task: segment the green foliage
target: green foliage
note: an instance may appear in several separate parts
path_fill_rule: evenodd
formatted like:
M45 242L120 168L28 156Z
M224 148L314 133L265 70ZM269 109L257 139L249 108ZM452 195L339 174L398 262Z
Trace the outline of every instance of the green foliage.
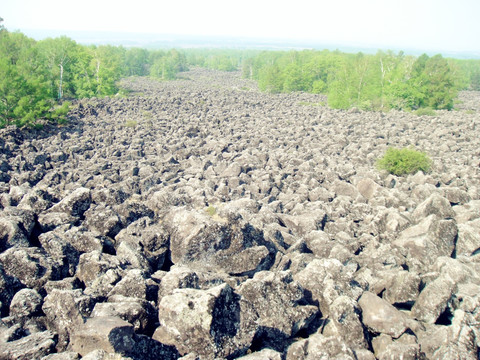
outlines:
M418 116L436 116L436 112L431 108L429 107L425 107L427 108L420 108L413 112Z
M210 205L210 206L205 209L205 211L209 216L213 217L217 212L215 207Z
M125 126L129 128L135 128L137 125L138 124L137 121L133 120L128 120L125 122Z
M353 54L325 51L298 51L281 52L261 52L255 58L245 59L242 70L243 76L257 80L260 90L268 92L280 92L301 91L328 94L328 105L333 108L345 109L356 107L366 110L382 110L397 109L414 110L425 107L436 109L452 109L458 89L467 82L462 66L439 55L430 57L425 54L419 57L405 56L403 52L396 54L390 51L386 52L379 51L376 55ZM477 73L469 62L471 79L477 74L480 83L480 67Z
M432 163L429 157L424 153L408 148L396 149L398 148L388 148L384 156L377 161L377 165L378 169L387 171L392 174L399 176L409 174L413 174L419 171L423 171L425 173L429 171Z
M170 80L175 79L178 72L184 71L188 70L185 54L181 53L174 49L173 49L166 53L159 51L152 54L152 65L150 68L150 76L157 78L161 80Z

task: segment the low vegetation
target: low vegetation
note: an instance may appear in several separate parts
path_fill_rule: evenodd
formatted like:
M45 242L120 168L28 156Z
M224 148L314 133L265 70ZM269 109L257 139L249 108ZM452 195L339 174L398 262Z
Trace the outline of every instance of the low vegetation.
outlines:
M419 171L426 173L431 169L431 159L426 155L428 154L409 148L388 148L384 156L377 161L377 167L381 170L385 170L394 175L400 176L409 174L413 174Z
M480 60L465 60L447 59L439 55L430 57L425 54L419 57L380 51L374 55L343 53L339 51L270 51L213 49L166 50L128 49L111 45L89 46L81 45L65 36L36 41L19 32L10 32L2 26L0 17L0 128L12 124L19 126L37 126L46 120L63 123L69 110L69 103L65 100L116 95L125 95L118 85L121 78L132 76L149 76L163 81L177 78L178 74L194 66L225 71L242 70L243 77L257 80L260 90L271 93L301 91L328 95L328 105L333 108L345 109L355 107L365 110L385 110L394 109L420 111L419 115L432 115L435 109L452 109L459 89L480 89Z

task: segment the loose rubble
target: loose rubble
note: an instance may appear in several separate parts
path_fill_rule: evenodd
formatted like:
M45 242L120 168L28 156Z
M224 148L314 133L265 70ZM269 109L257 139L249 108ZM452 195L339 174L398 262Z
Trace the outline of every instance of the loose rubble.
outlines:
M478 92L461 92L462 103L456 111L438 111L434 118L396 111L385 113L333 110L324 106L324 96L300 93L270 95L258 91L254 83L240 78L240 74L194 69L173 82L159 82L144 78L126 78L122 85L131 91L130 96L76 101L65 126L23 131L12 127L0 130L0 359L273 359L478 359L480 351L480 154ZM374 164L389 146L402 147L411 146L426 152L433 160L432 172L399 177L378 171Z

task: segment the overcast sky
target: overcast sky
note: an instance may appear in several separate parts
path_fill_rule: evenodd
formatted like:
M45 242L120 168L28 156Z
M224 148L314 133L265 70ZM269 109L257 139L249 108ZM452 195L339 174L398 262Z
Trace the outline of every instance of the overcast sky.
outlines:
M385 48L403 48L446 51L471 51L480 52L480 0L319 0L315 1L297 0L240 0L236 1L220 0L75 0L0 0L0 17L4 17L4 25L10 30L52 29L65 31L74 30L200 35L217 35L308 40L327 43Z

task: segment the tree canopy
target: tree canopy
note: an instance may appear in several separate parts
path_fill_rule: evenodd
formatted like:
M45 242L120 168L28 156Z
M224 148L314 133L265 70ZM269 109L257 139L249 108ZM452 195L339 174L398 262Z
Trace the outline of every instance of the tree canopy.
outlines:
M327 94L329 106L342 109L357 107L368 110L406 109L413 110L421 108L452 109L459 89L480 90L480 60L445 59L440 54L430 57L426 54L416 57L406 55L402 52L380 51L373 55L360 53L354 54L326 50L282 51L234 50L221 49L153 50L106 45L94 46L81 45L66 36L36 41L19 32L10 32L4 28L0 17L0 127L12 124L19 126L34 125L41 119L58 121L64 118L68 110L68 99L109 96L119 93L118 80L126 76L149 76L162 80L175 79L178 73L187 70L191 66L198 66L225 71L241 70L244 77L257 80L260 90L272 93L298 91Z

